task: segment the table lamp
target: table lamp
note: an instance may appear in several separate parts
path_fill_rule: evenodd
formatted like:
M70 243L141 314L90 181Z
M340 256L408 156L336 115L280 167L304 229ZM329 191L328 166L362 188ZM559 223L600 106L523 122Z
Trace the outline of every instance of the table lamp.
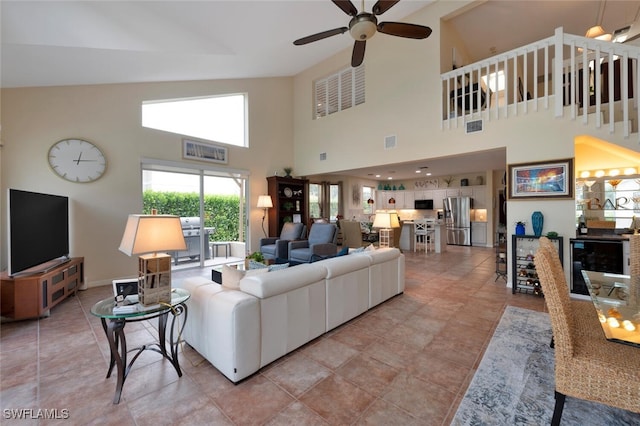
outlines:
M393 211L378 211L376 212L374 221L372 226L375 228L379 228L379 247L393 247L393 235L394 231L393 228L399 228L400 226L397 212L392 210Z
M139 303L143 305L149 305L171 302L171 256L163 251L187 250L179 216L170 215L150 215L132 214L129 215L119 250L130 256L139 254L138 293Z
M259 208L263 208L262 227L263 232L265 236L267 238L267 234L264 227L264 222L267 212L268 208L272 208L273 206L272 200L270 195L260 195L258 199L257 207Z

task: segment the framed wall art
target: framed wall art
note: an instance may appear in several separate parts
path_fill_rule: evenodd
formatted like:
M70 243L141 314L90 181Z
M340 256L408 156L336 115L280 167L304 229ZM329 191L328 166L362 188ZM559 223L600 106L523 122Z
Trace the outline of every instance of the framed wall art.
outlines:
M188 139L183 139L183 158L188 159L205 161L226 164L228 161L228 152L226 147Z
M416 189L437 189L439 186L439 180L437 179L424 179L422 180L416 181L415 180L414 185Z
M530 163L512 164L508 165L508 195L510 200L527 199L566 198L573 198L573 158Z

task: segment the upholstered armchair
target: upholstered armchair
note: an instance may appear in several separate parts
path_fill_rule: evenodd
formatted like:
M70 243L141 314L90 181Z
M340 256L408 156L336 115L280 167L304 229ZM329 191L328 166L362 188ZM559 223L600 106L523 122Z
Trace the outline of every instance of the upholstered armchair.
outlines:
M337 239L338 229L336 225L331 223L316 223L311 226L308 239L299 241L292 241L288 243L289 260L293 262L304 263L309 263L316 260L336 255L337 251Z
M342 232L343 238L342 245L351 248L358 248L363 246L363 241L361 227L360 222L356 221L340 220L340 228Z
M279 258L284 259L288 259L288 245L290 241L303 239L306 232L306 224L288 222L284 224L279 237L269 237L260 239L259 246L260 251L266 259L275 259Z

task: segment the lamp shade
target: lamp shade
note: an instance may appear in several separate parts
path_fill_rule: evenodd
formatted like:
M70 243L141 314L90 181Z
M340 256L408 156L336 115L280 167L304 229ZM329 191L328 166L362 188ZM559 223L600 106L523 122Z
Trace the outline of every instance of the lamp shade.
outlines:
M377 228L387 229L394 228L399 228L400 226L397 213L396 211L377 211L375 215L374 221L372 227Z
M123 237L122 238L119 250L128 255L167 251L186 250L186 245L179 216L169 215L149 215L131 214L128 218Z
M399 217L397 211L393 210L391 211L389 211L391 223L391 228L399 228L400 226Z
M391 228L391 223L390 214L386 212L376 212L374 220L372 227L377 228L381 228L386 229Z
M270 195L260 195L258 199L257 207L260 208L272 208L273 206L272 200Z

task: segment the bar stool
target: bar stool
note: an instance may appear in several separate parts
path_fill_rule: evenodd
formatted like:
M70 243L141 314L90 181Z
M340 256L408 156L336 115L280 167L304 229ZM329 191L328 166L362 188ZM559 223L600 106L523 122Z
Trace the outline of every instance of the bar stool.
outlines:
M427 252L428 242L428 228L426 219L416 219L413 221L414 231L414 252L420 251L423 249ZM422 248L419 247L422 246Z
M435 218L426 218L426 251L435 251L435 228L436 222Z

